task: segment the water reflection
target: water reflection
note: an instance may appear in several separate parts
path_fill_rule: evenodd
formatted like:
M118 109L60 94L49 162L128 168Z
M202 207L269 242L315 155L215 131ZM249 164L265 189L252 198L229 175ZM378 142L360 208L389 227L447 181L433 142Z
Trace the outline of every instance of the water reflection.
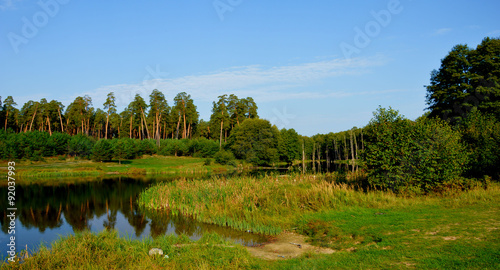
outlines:
M125 235L133 239L139 239L149 236L155 237L166 234L186 235L195 240L200 238L205 232L216 232L237 242L248 245L252 245L266 241L263 236L242 232L219 226L203 224L182 216L173 216L167 213L143 213L136 204L136 199L140 192L156 181L165 181L165 179L148 180L118 177L114 179L105 179L82 183L68 183L56 185L47 185L37 184L16 186L16 245L17 251L24 249L34 250L42 243L48 244L63 235L85 230L97 232L107 229L117 229L121 236ZM3 216L0 220L2 232L0 238L2 243L7 243L9 226L9 220L7 208L7 200L0 200L0 208ZM0 187L0 198L7 198L7 187ZM7 248L6 244L0 247L2 256L6 255Z

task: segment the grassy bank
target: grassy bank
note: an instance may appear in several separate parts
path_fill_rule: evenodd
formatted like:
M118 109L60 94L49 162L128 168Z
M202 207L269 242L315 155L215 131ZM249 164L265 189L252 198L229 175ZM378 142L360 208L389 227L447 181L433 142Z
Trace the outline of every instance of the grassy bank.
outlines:
M416 266L420 268L459 268L494 269L500 267L500 184L494 183L486 189L482 188L466 191L450 191L446 194L408 198L397 196L391 193L377 191L361 192L342 184L324 180L332 176L295 175L287 177L276 176L260 178L247 177L228 179L215 179L204 181L182 181L160 184L149 189L142 194L139 201L143 206L192 216L201 221L257 232L275 234L285 231L295 231L308 236L313 244L341 251L332 255L319 255L310 260L304 259L291 260L280 266L293 268L299 266L306 268L317 266L349 268L353 267L372 268L402 268Z
M205 269L215 267L219 268L232 269L252 268L258 265L243 247L227 243L220 237L214 234L206 235L195 243L185 237L165 236L154 239L149 238L143 241L120 238L117 232L104 231L98 234L82 233L62 238L52 244L52 248L41 248L38 252L19 263L5 263L0 268L5 269L138 269ZM148 251L152 248L162 248L164 256L149 256Z
M97 235L88 233L66 237L52 244L50 249L44 248L21 264L3 265L1 269L51 269L55 268L86 269L278 269L498 269L500 265L500 185L494 182L486 189L478 189L439 196L430 196L410 198L398 197L390 193L376 192L363 193L341 185L326 182L318 177L297 175L286 179L279 177L220 179L162 184L149 190L142 196L142 200L151 199L150 206L169 202L170 208L197 216L204 216L205 212L215 216L214 220L230 217L248 224L252 222L278 230L291 230L307 235L311 243L336 250L331 254L318 254L309 252L297 258L285 259L281 250L275 250L275 262L253 257L244 247L225 242L215 234L205 235L201 241L193 242L184 237L165 236L139 241L120 238L114 233L104 232ZM154 247L162 248L170 258L147 256L148 250ZM172 199L157 197L168 192ZM173 207L182 201L182 207ZM290 248L298 248L290 244ZM227 209L222 206L227 203Z
M449 208L449 204L475 202L476 197L462 197L466 196L484 196L487 201L498 201L498 185L490 186L488 190L481 189L465 192L451 190L447 194L423 196L409 198L395 195L389 192L377 191L361 192L346 184L335 182L341 177L336 174L311 175L293 174L294 175L253 177L245 176L227 179L223 177L200 181L184 180L158 184L143 192L139 198L139 204L145 208L170 211L174 214L189 215L202 222L231 227L242 230L268 234L277 234L297 226L298 220L305 215L326 211L342 212L347 211L358 211L358 207L375 211L398 209L404 212L411 212L416 209L441 205L445 211ZM352 181L365 176L359 174L349 174L347 181Z
M331 178L331 175L309 175L293 174L295 175L251 177L215 178L209 180L197 181L181 180L170 183L164 183L150 188L140 195L139 204L144 207L151 209L162 209L171 211L175 214L189 215L202 222L232 227L237 229L269 234L278 234L293 227L298 217L307 213L311 213L327 209L344 209L345 207L358 206L379 207L388 205L405 203L392 194L381 192L374 192L366 193L358 192L344 184L339 184L333 181L326 181L324 177ZM364 177L361 175L353 175L349 177Z
M205 159L201 158L183 157L168 157L167 156L145 156L142 158L130 160L122 160L120 165L117 160L110 162L95 162L88 160L80 160L73 158L69 158L61 160L60 158L47 158L43 161L20 161L16 162L16 176L21 179L28 181L33 178L62 177L96 177L110 175L145 175L168 174L192 174L218 172L224 172L233 167L211 163L210 165L205 165ZM0 174L3 170L7 174L7 161L0 161Z

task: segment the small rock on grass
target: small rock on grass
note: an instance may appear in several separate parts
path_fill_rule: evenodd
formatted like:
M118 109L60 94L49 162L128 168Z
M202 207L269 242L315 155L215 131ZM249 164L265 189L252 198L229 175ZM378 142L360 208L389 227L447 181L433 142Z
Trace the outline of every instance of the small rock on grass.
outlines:
M163 250L158 248L153 248L149 250L149 254L150 256L159 255L163 255Z

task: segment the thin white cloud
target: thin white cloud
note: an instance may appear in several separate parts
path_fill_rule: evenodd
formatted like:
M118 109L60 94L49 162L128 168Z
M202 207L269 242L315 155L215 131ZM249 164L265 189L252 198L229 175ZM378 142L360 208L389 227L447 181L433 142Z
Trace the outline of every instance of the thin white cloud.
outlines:
M277 66L268 68L256 65L252 66L236 67L207 74L193 75L175 78L159 78L151 79L135 84L123 84L104 86L85 93L93 98L95 107L99 107L105 100L107 93L115 92L117 106L123 107L129 104L138 92L147 102L152 89L157 89L163 92L168 99L172 100L177 93L185 91L198 101L214 101L219 95L233 93L241 97L252 96L255 100L260 102L309 97L320 97L325 94L312 93L290 93L290 89L308 85L326 78L363 74L369 72L370 68L383 65L388 61L385 57L379 55L371 58L337 59L287 66ZM341 92L333 95L343 95Z
M433 34L431 35L434 36L438 36L446 34L452 31L452 29L450 28L442 28L435 30Z

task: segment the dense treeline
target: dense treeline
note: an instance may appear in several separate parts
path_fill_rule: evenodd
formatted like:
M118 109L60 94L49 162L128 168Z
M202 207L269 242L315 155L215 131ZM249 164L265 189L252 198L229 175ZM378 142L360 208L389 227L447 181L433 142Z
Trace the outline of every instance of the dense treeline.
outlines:
M466 178L484 179L500 179L500 39L486 38L474 51L465 45L456 45L441 62L441 68L431 73L431 84L426 87L429 112L414 121L407 119L394 110L379 107L367 126L336 133L320 134L310 137L301 136L292 129L279 130L268 121L257 117L257 104L249 97L241 99L234 95L222 95L214 102L209 123L198 119L198 113L191 97L183 91L174 98L174 104L171 108L160 91L152 90L149 105L138 94L124 111L118 114L116 110L114 94L110 92L102 110L93 108L90 96L78 97L64 110L64 106L56 101L27 102L19 111L11 95L2 104L1 118L4 122L4 127L0 134L0 159L25 158L35 160L48 156L65 155L84 157L100 161L129 159L146 154L210 157L223 164L234 164L235 158L261 166L271 165L280 162L289 164L302 159L302 170L322 171L327 170L355 171L364 170L368 175L368 182L372 187L392 190L396 192L428 192L450 186L465 186L471 183ZM313 161L310 169L304 166L306 160Z
M500 179L500 39L485 38L474 51L465 45L456 45L441 62L441 67L431 73L431 84L426 87L427 93L428 112L415 121L408 120L393 109L378 108L369 124L362 129L355 128L349 131L314 136L305 151L311 156L310 148L317 149L319 159L323 154L326 160L333 158L337 160L346 161L352 159L353 171L359 164L368 174L368 183L375 188L390 189L395 192L407 192L414 193L436 191L452 186L465 188L476 183L470 179ZM348 166L346 162L342 162L340 166Z
M71 136L65 133L55 132L51 135L47 132L36 131L17 133L8 133L4 131L0 131L0 157L3 159L29 159L34 161L43 159L45 157L58 156L62 155L83 158L92 159L96 161L103 161L131 159L145 155L158 154L168 156L179 156L212 157L219 151L219 143L215 141L204 138L174 140L176 139L160 139L160 147L157 147L157 141L152 139L147 139L141 140L128 138L104 140L96 140L95 138L82 134Z
M209 123L199 119L199 114L191 96L183 91L174 97L173 106L169 106L164 94L155 88L150 95L148 104L138 93L122 112L117 113L114 92L109 93L102 109L93 107L91 96L77 97L66 109L62 103L55 100L49 102L44 98L39 101L27 101L20 110L16 108L16 104L13 97L9 96L2 101L0 96L0 120L3 130L18 133L32 131L45 131L51 134L55 132L66 133L70 135L83 134L99 139L123 138L150 139L181 139L201 137L219 139L221 145L227 138L233 128L249 118L258 118L256 103L249 97L241 99L232 94L220 96L218 101L213 103L212 114Z

